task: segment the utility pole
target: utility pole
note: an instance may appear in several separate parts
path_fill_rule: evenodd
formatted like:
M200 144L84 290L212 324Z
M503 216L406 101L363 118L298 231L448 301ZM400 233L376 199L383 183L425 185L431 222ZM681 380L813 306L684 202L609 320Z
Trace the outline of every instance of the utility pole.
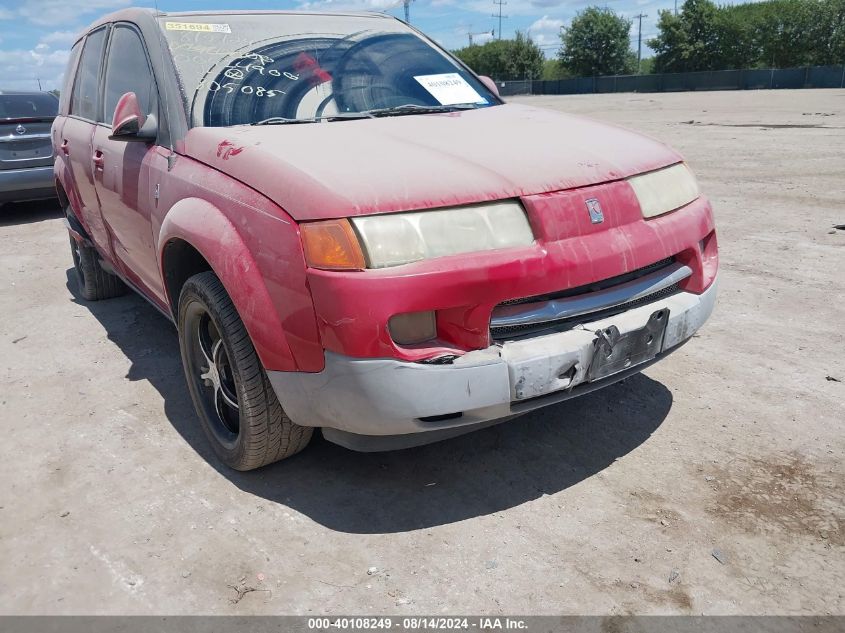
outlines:
M641 13L634 17L638 19L639 23L638 32L638 73L642 72L641 71L641 65L642 31L642 19L649 16L646 14Z
M498 17L499 28L498 29L498 39L501 40L502 32L502 20L508 18L508 16L503 14L503 6L507 5L507 1L503 0L493 0L494 5L498 6L498 14L492 14L494 18Z
M404 0L404 8L405 22L409 24L410 24L410 3L414 0Z

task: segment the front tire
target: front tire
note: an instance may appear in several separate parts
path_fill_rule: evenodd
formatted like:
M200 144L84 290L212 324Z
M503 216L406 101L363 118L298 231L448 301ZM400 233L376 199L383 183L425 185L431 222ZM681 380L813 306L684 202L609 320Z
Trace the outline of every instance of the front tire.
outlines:
M294 455L306 447L312 435L312 428L296 425L285 413L274 392L243 324L222 284L213 272L204 272L190 278L183 287L179 298L178 325L183 366L191 395L202 425L216 455L231 468L242 471L252 470Z

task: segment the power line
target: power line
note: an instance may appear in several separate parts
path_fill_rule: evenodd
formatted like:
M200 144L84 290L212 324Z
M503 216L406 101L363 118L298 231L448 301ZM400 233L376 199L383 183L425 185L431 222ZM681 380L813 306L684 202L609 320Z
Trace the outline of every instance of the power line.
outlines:
M492 17L498 17L498 22L499 26L498 33L498 39L501 40L502 34L502 19L508 19L508 15L503 15L503 6L507 5L507 1L503 0L493 0L493 4L498 6L498 15L494 13Z

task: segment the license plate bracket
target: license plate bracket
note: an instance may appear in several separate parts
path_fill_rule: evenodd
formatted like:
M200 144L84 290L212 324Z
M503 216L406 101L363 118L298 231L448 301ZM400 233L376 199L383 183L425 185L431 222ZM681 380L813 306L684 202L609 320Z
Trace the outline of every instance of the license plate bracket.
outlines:
M588 373L587 381L598 380L621 372L653 359L662 349L665 332L669 318L669 309L663 309L654 311L644 327L622 334L615 325L596 331L595 349Z

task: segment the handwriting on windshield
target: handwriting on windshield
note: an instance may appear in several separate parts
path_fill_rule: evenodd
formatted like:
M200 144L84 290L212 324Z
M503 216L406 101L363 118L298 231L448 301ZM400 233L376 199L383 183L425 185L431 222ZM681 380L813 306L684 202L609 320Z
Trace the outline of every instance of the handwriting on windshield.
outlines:
M218 81L208 81L206 88L210 93L223 92L228 95L237 92L244 95L253 95L260 98L269 97L275 97L280 94L288 94L279 88L270 89L262 85L255 85L248 83L241 83L257 76L265 76L279 78L283 77L291 81L298 81L300 77L298 74L266 67L276 61L272 58L258 53L239 53L234 55L229 65L224 68L222 76L231 81L222 83Z
M267 89L263 86L241 85L232 82L221 84L215 81L210 81L206 90L213 93L221 91L227 94L231 94L237 91L245 95L254 95L258 97L274 97L280 94L286 94L285 92L277 89Z
M232 94L236 93L264 98L287 94L284 90L275 85L272 89L260 84L268 81L277 84L272 78L285 79L298 82L300 76L295 72L282 71L268 67L276 61L270 56L246 50L255 43L229 31L197 32L193 29L181 29L172 28L171 50L175 55L201 67L214 67L217 63L225 61L223 72L214 79L201 82L198 87L210 93ZM265 77L264 81L252 81L261 77Z
M243 80L249 72L257 72L262 76L266 73L268 76L279 77L283 76L293 81L297 81L299 76L289 72L281 72L275 69L266 69L262 66L250 64L244 67L238 66L227 66L225 71L224 76L230 79L239 80Z

